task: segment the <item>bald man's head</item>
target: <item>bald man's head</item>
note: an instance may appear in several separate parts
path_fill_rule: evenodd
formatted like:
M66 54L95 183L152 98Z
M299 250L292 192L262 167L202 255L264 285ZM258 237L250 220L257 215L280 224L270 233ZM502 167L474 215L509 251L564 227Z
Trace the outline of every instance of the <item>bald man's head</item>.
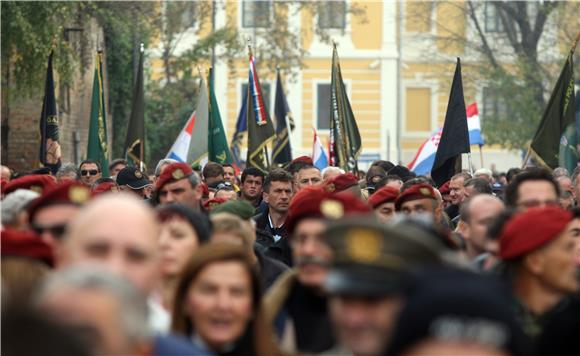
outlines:
M115 273L125 276L144 292L150 292L153 288L157 281L159 270L158 265L159 261L157 245L158 225L156 218L151 208L142 201L130 195L120 194L102 196L97 198L84 207L70 225L59 255L59 266L95 264L103 266Z
M499 214L505 210L505 206L503 202L495 196L488 194L478 194L465 201L461 207L460 212L461 219L464 223L461 231L467 243L469 257L475 258L478 255L486 251L486 237L488 233L489 226Z

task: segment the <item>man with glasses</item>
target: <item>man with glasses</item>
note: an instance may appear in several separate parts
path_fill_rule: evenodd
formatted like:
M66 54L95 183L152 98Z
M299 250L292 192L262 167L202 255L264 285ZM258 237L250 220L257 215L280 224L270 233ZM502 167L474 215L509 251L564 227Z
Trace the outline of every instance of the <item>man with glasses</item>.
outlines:
M548 205L558 205L559 201L560 191L558 184L554 179L551 173L544 169L538 168L528 168L515 176L505 189L505 202L507 207L523 211L533 207L540 207Z
M100 163L98 161L87 159L80 163L79 170L81 175L80 179L82 183L90 187L92 184L102 176L101 171Z
M29 209L29 220L31 228L40 236L43 241L52 247L59 245L69 223L75 218L81 207L84 204L91 198L91 193L87 186L75 181L71 181L62 184L52 189L47 191L32 203Z

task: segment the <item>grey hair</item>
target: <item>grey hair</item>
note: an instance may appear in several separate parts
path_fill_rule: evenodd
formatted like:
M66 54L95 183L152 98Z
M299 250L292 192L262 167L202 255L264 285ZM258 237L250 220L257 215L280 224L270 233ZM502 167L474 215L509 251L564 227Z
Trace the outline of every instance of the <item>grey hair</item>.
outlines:
M76 179L79 179L79 171L76 166L72 163L66 163L61 166L57 172L56 175L57 178L68 175L69 174L74 173Z
M327 166L329 167L324 168L321 173L323 177L324 177L327 172L343 174L345 173L345 171L339 167L331 166Z
M158 177L160 176L162 167L165 165L176 163L178 163L178 161L174 159L168 158L164 158L166 159L161 159L158 163L155 169L155 176Z
M39 292L36 299L37 304L40 304L45 297L58 292L68 289L74 289L99 292L105 293L111 295L119 304L121 312L119 316L123 331L127 340L134 346L150 339L152 335L148 320L149 314L147 299L145 295L141 293L128 281L122 277L97 268L84 266L80 267L75 267L56 272L49 277L45 282Z
M193 173L188 176L188 179L192 187L197 187L201 182L200 176L194 171Z
M553 174L554 178L557 178L563 176L569 177L570 175L567 169L563 167L556 167L558 168L554 169Z
M1 221L2 225L11 225L15 224L19 214L25 209L26 209L31 202L39 196L39 194L35 192L29 190L21 189L17 189L17 190L9 194L2 200L1 209Z

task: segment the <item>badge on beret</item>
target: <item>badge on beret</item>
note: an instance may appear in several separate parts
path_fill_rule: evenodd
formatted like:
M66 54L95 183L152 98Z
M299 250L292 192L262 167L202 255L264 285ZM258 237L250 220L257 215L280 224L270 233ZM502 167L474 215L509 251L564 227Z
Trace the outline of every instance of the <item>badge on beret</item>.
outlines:
M136 178L141 179L143 177L142 173L138 170L136 170L134 174Z
M431 193L429 189L424 187L419 189L420 193L425 196L429 196L430 198L431 194Z
M33 185L35 186L30 186L29 190L33 191L41 195L42 195L43 191L42 187L40 186L39 186Z
M172 175L173 179L178 180L184 178L185 176L184 172L180 169L179 168L172 172Z
M69 189L68 196L70 201L77 204L81 204L85 202L90 198L90 194L89 190L83 187L75 186L74 186Z
M383 240L380 233L371 230L358 228L347 231L346 236L346 254L355 261L369 263L379 259L383 245Z
M330 219L339 219L344 216L344 209L341 203L337 201L333 200L326 200L322 202L321 203L320 209L323 216Z
M382 177L380 176L375 176L371 178L371 181L374 183L379 183L381 181Z

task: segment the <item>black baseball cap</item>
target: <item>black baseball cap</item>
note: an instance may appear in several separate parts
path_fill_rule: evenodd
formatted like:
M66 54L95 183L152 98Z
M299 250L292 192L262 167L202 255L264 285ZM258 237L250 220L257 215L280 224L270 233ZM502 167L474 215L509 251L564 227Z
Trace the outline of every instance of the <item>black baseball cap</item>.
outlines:
M136 190L141 189L150 184L151 184L145 175L138 169L134 167L128 166L119 171L117 175L116 181L119 186L125 185L131 188Z

